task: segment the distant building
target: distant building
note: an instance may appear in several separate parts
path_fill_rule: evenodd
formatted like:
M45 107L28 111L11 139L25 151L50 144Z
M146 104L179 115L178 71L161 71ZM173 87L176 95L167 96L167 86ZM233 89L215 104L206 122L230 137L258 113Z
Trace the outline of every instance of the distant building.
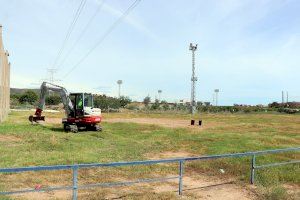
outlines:
M179 104L190 104L190 100L188 99L181 99L180 101L179 99Z
M9 54L6 50L5 52L2 39L2 27L0 24L0 122L4 120L8 114L10 106L10 63L8 62L8 58Z

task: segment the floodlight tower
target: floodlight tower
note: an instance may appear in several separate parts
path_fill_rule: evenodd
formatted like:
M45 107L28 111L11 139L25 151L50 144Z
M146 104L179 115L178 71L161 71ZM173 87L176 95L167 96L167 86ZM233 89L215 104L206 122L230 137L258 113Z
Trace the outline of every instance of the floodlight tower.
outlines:
M197 80L197 77L195 75L195 52L197 49L197 45L198 44L194 45L191 43L190 42L189 50L193 51L192 52L192 72L191 83L192 81L191 88L191 103L190 101L191 106L190 110L191 114L194 114L196 110L196 106L195 93L195 84Z
M215 94L215 105L218 106L218 97L219 89L216 89L214 90Z
M118 96L120 99L121 95L121 84L124 82L122 80L118 80L117 83L119 87Z
M158 90L158 97L159 103L161 100L161 96L162 90Z

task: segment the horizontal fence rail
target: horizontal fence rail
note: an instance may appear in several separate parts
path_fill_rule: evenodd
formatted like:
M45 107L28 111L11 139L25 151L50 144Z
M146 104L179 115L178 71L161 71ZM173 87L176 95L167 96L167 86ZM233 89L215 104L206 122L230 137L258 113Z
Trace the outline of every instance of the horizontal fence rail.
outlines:
M0 168L0 173L17 173L39 171L71 170L72 170L72 179L73 183L72 186L67 186L53 187L33 189L27 189L15 191L0 191L0 195L8 195L25 193L32 192L41 192L61 190L73 190L73 200L77 200L78 189L84 189L96 187L104 187L125 186L139 183L152 182L160 182L167 181L173 179L178 179L178 191L179 195L182 195L183 189L183 185L184 163L189 161L204 160L210 160L224 158L252 157L251 164L250 183L254 185L255 177L255 171L259 169L270 167L280 166L290 164L296 164L300 163L300 160L293 160L285 162L267 164L258 166L256 163L256 158L258 155L273 154L287 152L299 151L300 147L293 147L295 148L290 148L270 150L252 152L238 153L224 154L193 157L176 158L170 159L152 160L140 161L122 162L100 163L65 165L41 166L24 167L14 168ZM81 168L112 167L147 165L161 164L162 163L178 163L178 176L170 177L159 178L149 179L139 179L135 181L120 182L106 183L99 183L84 185L78 185L78 170Z

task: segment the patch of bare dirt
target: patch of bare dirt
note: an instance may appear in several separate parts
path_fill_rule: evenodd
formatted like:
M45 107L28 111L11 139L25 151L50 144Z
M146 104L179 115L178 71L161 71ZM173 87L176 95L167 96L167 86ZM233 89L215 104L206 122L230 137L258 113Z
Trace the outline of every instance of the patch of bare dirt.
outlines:
M204 122L201 127L197 125L191 126L190 124L190 120L183 119L179 119L159 118L112 118L108 119L104 118L102 122L117 123L121 122L130 123L134 123L151 125L155 125L170 128L190 128L196 130L201 130L205 129L218 127L223 126L225 126L225 124L221 122ZM61 118L56 118L46 117L45 119L45 123L54 124L61 124L62 120Z
M292 196L293 196L297 197L294 199L299 198L300 198L300 185L294 184L285 184L284 187L287 191L288 194Z
M20 199L37 200L47 199L50 200L55 199L55 200L59 199L64 200L68 199L72 199L72 191L67 191L61 190L63 191L58 191L52 192L54 191L48 192L36 192L28 193L16 196L15 196L16 198L14 199ZM11 197L13 197L12 195Z
M62 119L60 118L54 118L46 117L45 120L46 123L55 124L61 124L62 123Z
M144 155L149 159L157 160L158 159L176 158L189 157L196 156L188 152L181 151L177 152L167 151L165 152L158 153L154 154L153 153L149 154Z
M21 139L14 136L8 135L0 135L0 142L17 142L21 141Z
M254 188L241 186L233 179L222 179L212 176L195 173L191 173L187 174L184 174L183 183L183 196L180 198L175 194L178 194L178 179L175 179L168 182L160 183L142 183L130 186L126 186L113 188L98 188L87 190L79 190L79 199L100 199L118 199L139 199L139 197L144 197L140 199L153 199L147 194L154 193L158 197L163 196L161 199L184 199L195 199L218 200L220 199L225 200L251 200L256 199ZM24 199L36 200L45 199L71 199L72 195L72 191L56 191L54 192L29 193L18 196L10 196L12 197ZM127 181L124 179L120 179L113 182L123 181ZM169 196L164 196L167 193L174 194Z
M222 178L195 173L189 173L184 175L183 182L184 187L183 192L187 195L196 199L201 199L220 200L218 199L227 200L246 200L255 199L255 195L251 188L245 188L237 184L234 178ZM177 158L184 157L189 157L196 156L188 152L183 151L175 152L168 151L164 152L155 154L150 154L146 155L147 158L152 159ZM169 182L155 185L153 190L157 193L168 192L178 192L178 178Z
M184 176L183 181L183 195L192 197L196 199L218 200L222 199L223 200L251 200L256 199L254 192L252 192L250 188L246 188L236 184L234 180L219 180L215 178L210 177L197 174L194 174L192 177ZM155 186L154 191L158 193L171 191L178 192L178 180L174 180L174 181L162 184L158 186Z
M194 125L196 126L191 126L190 124L190 120L180 119L157 118L156 118L113 118L109 119L105 119L102 121L107 122L113 123L122 122L132 123L145 124L156 125L165 127L170 128L193 128L198 129L200 130L218 126L224 126L224 123L218 122L206 122L201 125L203 126Z

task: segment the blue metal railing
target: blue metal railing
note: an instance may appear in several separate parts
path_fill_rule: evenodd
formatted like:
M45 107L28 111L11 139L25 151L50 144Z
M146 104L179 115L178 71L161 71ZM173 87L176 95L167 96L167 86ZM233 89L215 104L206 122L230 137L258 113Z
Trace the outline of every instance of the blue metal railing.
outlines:
M65 170L72 170L73 178L73 185L69 186L51 187L35 189L27 189L15 191L0 191L0 195L8 195L24 193L33 192L39 192L59 190L73 190L73 200L77 200L78 189L84 189L96 187L104 187L123 186L130 185L138 183L151 182L158 182L167 181L173 179L178 179L178 194L182 196L183 187L184 163L188 161L203 160L209 160L213 159L243 157L252 156L251 162L251 166L250 183L254 185L255 177L255 170L264 168L268 167L300 163L300 160L294 160L286 162L276 163L261 165L260 166L256 165L256 157L259 155L280 153L284 152L299 151L300 147L291 148L270 150L252 152L238 153L228 154L214 155L195 157L191 157L168 159L155 160L139 161L123 162L101 163L82 164L66 165L44 166L27 167L13 168L0 168L0 173L17 173L33 171L42 171ZM178 176L172 177L159 178L151 179L139 179L135 181L120 182L108 183L99 183L84 185L78 185L78 170L81 168L109 167L131 166L142 165L148 165L159 164L162 163L179 163L179 171Z

